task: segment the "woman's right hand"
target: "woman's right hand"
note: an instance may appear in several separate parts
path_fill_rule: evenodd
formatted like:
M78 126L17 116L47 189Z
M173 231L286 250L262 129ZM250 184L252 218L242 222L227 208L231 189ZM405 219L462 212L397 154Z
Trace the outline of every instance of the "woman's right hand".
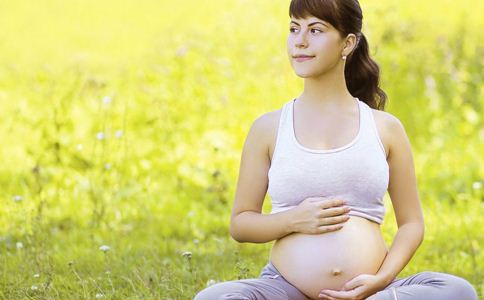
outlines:
M350 210L348 206L345 206L344 199L339 199L323 197L309 197L304 200L296 207L293 210L292 220L291 223L293 232L296 232L308 234L319 234L338 230L342 228L344 223L350 218L347 214Z

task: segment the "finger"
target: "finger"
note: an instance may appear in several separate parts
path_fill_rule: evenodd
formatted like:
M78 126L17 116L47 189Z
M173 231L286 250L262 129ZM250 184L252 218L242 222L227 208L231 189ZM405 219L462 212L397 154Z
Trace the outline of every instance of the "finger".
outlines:
M361 276L357 276L344 284L343 289L344 290L351 290L356 288L362 285L363 284Z
M328 208L323 208L321 211L321 215L328 216L326 217L332 216L336 216L345 214L349 212L350 211L350 207L345 205L345 206L336 207Z
M318 299L327 300L338 300L334 298L326 295L324 294L319 294Z
M328 290L324 290L320 292L322 293L321 294L330 296L331 297L341 299L352 299L355 297L355 293L352 289L352 291L338 291Z
M336 206L338 206L346 204L344 200L342 199L323 199L322 201L321 199L320 205L319 203L320 208L324 209Z
M319 222L318 226L327 225L340 224L341 222L341 225L348 221L350 217L347 215L341 215L343 216L327 217L323 217L323 218L319 220Z
M325 225L318 227L318 233L322 233L329 232L341 229L343 228L343 226L342 224L339 224L335 225Z

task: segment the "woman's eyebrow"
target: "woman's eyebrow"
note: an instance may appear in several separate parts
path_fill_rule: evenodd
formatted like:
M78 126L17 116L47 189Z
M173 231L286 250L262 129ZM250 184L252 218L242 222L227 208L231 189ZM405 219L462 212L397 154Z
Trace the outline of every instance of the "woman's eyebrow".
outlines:
M315 24L319 24L318 23L322 25L327 27L327 25L319 21L317 21L315 22L309 23L308 26L311 26ZM294 21L289 22L292 23L293 23L299 26L300 26L300 24Z

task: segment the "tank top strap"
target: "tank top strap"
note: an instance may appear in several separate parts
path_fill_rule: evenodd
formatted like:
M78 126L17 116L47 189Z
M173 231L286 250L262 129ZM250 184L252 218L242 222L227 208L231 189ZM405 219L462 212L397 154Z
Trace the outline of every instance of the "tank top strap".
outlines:
M291 141L291 135L290 129L291 131L290 116L290 110L293 99L289 100L282 106L281 110L275 144L272 157L273 159L277 156L277 152L282 151L287 151L288 147L291 147L290 143ZM283 148L280 150L278 149Z
M279 121L279 128L278 133L280 129L285 130L287 130L288 123L289 119L288 121L289 106L292 100L290 101L285 102L281 109L281 113Z
M362 101L358 100L359 105L362 110L361 121L362 139L364 143L377 144L383 154L386 160L385 150L379 135L371 107L366 103Z
M356 98L357 101L359 106L360 112L360 128L363 140L364 139L366 139L373 134L371 126L371 121L370 117L371 111L368 105L364 102Z

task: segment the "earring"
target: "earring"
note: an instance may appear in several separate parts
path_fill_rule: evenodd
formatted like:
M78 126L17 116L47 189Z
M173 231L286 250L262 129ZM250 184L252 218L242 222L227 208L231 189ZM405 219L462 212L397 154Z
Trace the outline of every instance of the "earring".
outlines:
M344 55L342 57L343 60L346 60L346 57L348 56Z

